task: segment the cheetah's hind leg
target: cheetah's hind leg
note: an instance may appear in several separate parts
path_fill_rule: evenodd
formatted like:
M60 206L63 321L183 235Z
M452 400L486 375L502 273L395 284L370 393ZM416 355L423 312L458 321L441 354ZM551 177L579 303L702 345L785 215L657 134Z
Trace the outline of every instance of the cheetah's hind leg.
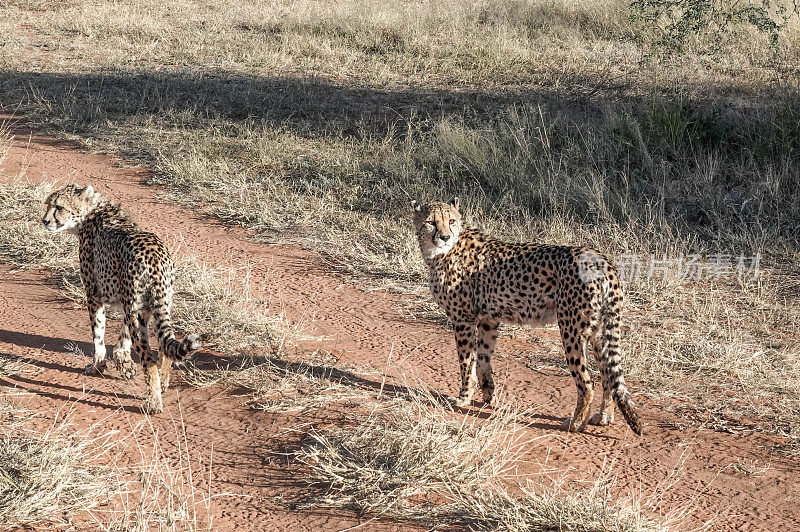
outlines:
M143 411L148 414L155 414L163 411L163 405L160 380L159 365L152 361L148 361L145 365L145 378L147 390L147 395L144 403L142 407Z
M132 334L132 346L134 351L140 358L144 368L146 388L146 397L141 409L148 414L155 414L163 411L162 388L160 376L159 353L151 350L149 343L149 333L146 326L151 315L138 309L134 310L126 321Z
M593 415L589 420L589 424L599 426L606 426L614 423L614 417L615 407L612 395L612 386L610 373L608 365L608 343L603 340L604 329L600 326L603 320L599 319L595 323L595 331L591 338L592 347L601 376L603 391L601 410Z
M603 426L611 425L614 421L614 413L612 408L610 414L607 410L602 410L594 414L588 423L592 425Z
M129 328L126 322L121 329L119 339L114 349L113 353L115 364L122 378L129 381L135 378L137 371L136 365L131 356L131 347L132 341Z
M163 354L161 357L159 373L160 373L160 380L161 390L163 394L168 389L170 381L170 372L173 361L171 358Z
M598 341L594 347L596 358L601 375L603 389L603 393L601 405L601 410L593 415L589 420L589 424L599 426L606 426L614 423L614 405L608 367L605 362L605 358L599 349L602 349Z

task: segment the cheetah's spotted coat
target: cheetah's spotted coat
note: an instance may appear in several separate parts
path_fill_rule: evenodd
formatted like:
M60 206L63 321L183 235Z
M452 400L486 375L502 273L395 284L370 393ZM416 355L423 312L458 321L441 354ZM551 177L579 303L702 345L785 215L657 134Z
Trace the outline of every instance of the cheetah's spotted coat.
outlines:
M131 357L131 348L144 367L147 393L143 408L146 412L155 413L163 410L162 393L168 386L172 361L184 357L201 346L198 335L192 334L180 342L175 339L170 313L173 296L174 267L166 247L156 235L140 229L118 206L107 201L90 186L82 187L72 184L50 194L46 201L46 211L42 221L47 229L56 232L67 231L78 235L80 270L87 299L94 338L94 361L86 367L87 373L100 373L106 368L105 325L105 310L107 305L121 304L124 314L124 323L113 353L116 364L125 380L135 378L136 367ZM153 316L161 350L150 350L148 325Z
M429 284L434 298L447 314L454 327L461 374L461 388L456 404L461 407L470 404L478 383L482 389L484 402L491 402L494 390L490 359L495 347L500 322L535 325L556 321L559 326L570 371L578 390L577 404L573 417L564 424L569 431L582 431L588 423L607 425L613 421L615 402L635 434L642 434L642 427L624 380L619 345L623 294L614 266L599 253L588 248L522 243L507 243L489 238L463 224L456 199L452 204L436 203L423 206L415 203L413 220L422 254L430 273ZM591 377L587 367L587 349L593 347L602 377L603 395L601 410L590 419L589 412L593 395Z

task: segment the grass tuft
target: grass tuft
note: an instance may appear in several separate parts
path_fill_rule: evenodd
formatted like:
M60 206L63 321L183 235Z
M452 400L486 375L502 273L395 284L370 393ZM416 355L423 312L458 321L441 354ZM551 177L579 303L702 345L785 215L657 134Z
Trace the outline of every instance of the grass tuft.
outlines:
M65 523L64 517L77 512L91 510L105 504L111 494L121 489L110 469L95 465L97 456L107 442L109 434L93 436L88 433L70 433L68 421L54 424L44 432L33 431L28 427L35 414L5 402L4 419L3 428L0 432L0 526L18 526L48 523Z
M68 405L60 419L45 426L43 416L23 409L17 405L3 401L0 405L4 421L0 436L0 525L8 527L41 526L86 528L90 525L104 530L121 530L142 531L156 529L168 531L210 530L210 479L206 489L195 487L193 475L211 474L210 468L193 472L185 432L175 431L178 464L162 450L153 428L143 421L123 437L116 431L104 432L98 425L77 429L74 411ZM137 438L142 435L153 444L143 443ZM126 460L118 460L124 453Z
M566 490L561 486L538 479L521 487L517 472L526 448L535 442L523 439L516 421L519 413L509 405L501 405L483 419L471 418L459 419L446 407L427 394L416 394L405 400L376 407L370 414L336 429L311 433L304 447L294 454L294 458L311 470L318 493L303 503L307 507L346 508L368 517L390 517L427 526L459 525L475 530L618 530L630 531L667 529L660 524L644 517L639 506L629 500L611 501L605 479L599 480L591 489L583 491Z
M8 377L18 375L34 374L38 371L36 367L25 360L10 353L6 353L0 352L0 377Z
M13 436L0 439L0 459L2 463L0 470L0 522L4 525L18 525L38 523L55 517L64 512L70 513L98 506L106 499L111 486L108 472L99 473L99 468L88 467L84 464L87 442L54 441L35 436Z

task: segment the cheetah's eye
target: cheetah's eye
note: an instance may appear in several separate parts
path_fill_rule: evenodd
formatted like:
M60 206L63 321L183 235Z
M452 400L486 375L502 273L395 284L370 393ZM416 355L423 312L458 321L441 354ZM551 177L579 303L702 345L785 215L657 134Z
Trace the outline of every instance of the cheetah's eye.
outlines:
M452 225L456 222L455 219L450 219L449 222L450 225Z
M59 205L56 205L55 208L56 211L60 211L63 210L63 207Z
M432 220L427 220L425 223L425 225L432 227L434 224Z

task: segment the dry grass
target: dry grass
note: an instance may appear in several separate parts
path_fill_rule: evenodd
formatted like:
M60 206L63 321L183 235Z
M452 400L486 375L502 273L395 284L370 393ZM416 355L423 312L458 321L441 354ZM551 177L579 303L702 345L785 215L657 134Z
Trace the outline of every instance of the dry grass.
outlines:
M198 456L188 440L183 420L175 420L173 433L160 435L147 417L132 426L130 432L108 451L113 464L116 456L134 456L138 458L131 467L114 468L118 481L124 486L105 515L95 515L95 520L104 530L147 531L153 530L186 531L215 530L211 509L212 498L226 495L214 492L212 482L213 456ZM164 450L172 445L176 450L177 456ZM168 443L162 443L167 438L174 440Z
M150 1L41 3L17 1L3 7L2 105L55 132L98 149L120 151L152 165L173 199L252 229L267 241L298 241L326 253L342 271L402 290L419 290L424 275L408 221L409 200L460 196L472 220L499 237L592 245L612 254L763 253L761 283L630 283L628 372L651 394L672 396L709 414L712 424L728 424L731 418L760 417L773 429L795 433L798 426L798 294L796 287L800 214L798 71L800 19L792 14L776 48L749 26L734 26L723 38L702 29L679 49L663 53L656 30L629 17L627 2L520 1L484 2L333 2L321 9L313 0L288 3ZM719 391L729 396L722 412L710 397ZM34 51L47 59L34 67L26 60ZM45 247L42 261L56 260Z
M210 368L202 362L188 361L182 373L182 380L195 387L199 388L213 385L226 387L246 396L245 404L252 409L275 413L304 414L337 404L356 404L375 396L375 392L353 371L311 357L304 361L290 361L277 357L246 355L228 359Z
M50 522L65 523L63 516L94 509L102 504L118 489L114 477L107 469L91 465L98 451L107 441L107 437L70 437L64 435L64 426L55 426L43 434L21 430L18 421L9 429L5 427L0 437L0 523L4 526L16 526ZM21 410L9 415L20 415Z
M34 374L38 371L35 366L20 358L10 354L0 352L0 377L6 377L16 375L26 375Z
M287 4L154 2L69 3L33 11L29 3L17 2L6 9L10 22L22 21L38 30L35 39L9 29L9 46L20 46L20 54L8 54L7 105L19 105L48 126L101 148L119 150L151 161L176 198L261 231L265 239L298 239L334 255L350 271L377 275L387 282L416 283L421 273L406 219L409 199L459 194L478 222L500 235L560 242L586 242L613 252L636 251L795 249L794 221L800 218L793 165L798 140L795 60L800 54L793 17L782 39L778 56L767 40L737 27L710 62L699 44L676 56L658 57L650 33L629 18L626 3L509 1L503 2L351 2L327 4L323 13L312 0ZM15 60L33 45L46 50L49 67L31 73ZM780 80L781 86L763 103L764 87Z
M300 333L288 325L284 318L271 312L266 303L253 296L249 286L247 271L211 265L200 262L187 255L180 255L176 261L176 284L178 288L175 299L175 323L181 329L187 331L198 331L209 336L211 340L206 346L227 355L233 355L254 349L280 352L280 347L287 338L297 337Z
M35 527L59 529L85 529L89 527L105 530L146 531L152 530L183 531L211 530L210 502L212 495L210 460L206 466L194 465L183 424L176 423L174 437L178 463L163 451L159 438L148 417L139 421L126 435L104 429L101 423L85 426L77 422L72 403L66 405L50 420L47 415L30 409L26 393L8 388L0 402L0 527ZM8 377L31 374L32 367L16 357L2 355L1 376Z
M87 529L141 531L157 529L167 531L210 530L209 508L210 492L194 486L192 467L185 441L178 441L179 459L177 464L162 452L152 428L144 421L123 438L115 431L107 431L96 425L79 428L69 404L54 420L24 408L25 399L4 400L1 404L3 422L0 434L0 527L32 526L59 529ZM135 458L124 461L130 466L118 465L121 453ZM210 474L210 471L195 471L193 475Z
M69 523L69 516L81 512L92 511L104 504L112 494L118 493L121 489L114 474L109 469L97 465L97 459L110 438L110 434L96 435L89 431L79 433L71 429L69 421L65 418L58 422L54 421L43 430L35 430L32 426L41 416L4 397L0 398L0 506L0 526L7 527L29 526L39 524L64 525ZM27 364L15 357L3 355L0 374L5 377L28 373Z
M211 530L210 502L212 497L210 459L205 467L194 465L183 425L178 423L172 436L178 452L177 462L163 451L158 437L148 417L139 421L126 435L104 429L101 423L85 426L77 422L72 403L67 404L50 420L47 415L29 408L30 395L7 387L0 401L0 528L43 527L50 529L92 529L130 531L186 531ZM28 376L37 371L36 367L12 355L0 354L0 377Z
M611 500L606 478L601 478L588 490L571 490L550 479L518 477L518 468L522 466L525 450L536 443L524 438L517 424L519 413L511 405L503 404L484 419L455 417L451 409L425 393L417 392L403 400L375 406L370 414L351 420L342 427L325 432L312 432L304 446L293 457L310 470L315 480L310 498L302 506L344 508L372 518L389 517L430 527L462 526L472 530L617 530L621 531L665 530L667 525L646 518L639 504L631 500Z
M797 335L800 325L800 314L784 293L796 293L798 277L778 278L774 272L761 282L740 286L731 286L725 282L673 287L656 296L651 295L640 301L633 300L627 346L630 373L646 385L645 392L673 398L674 408L689 414L689 418L718 429L734 432L765 429L797 438L800 434L800 387L795 376L800 375Z
M9 150L14 137L11 133L10 126L3 120L0 124L0 165L2 165Z
M794 19L780 42L782 53L775 58L768 39L744 28L735 28L724 43L715 43L719 50L717 62L706 61L703 53L711 34L702 35L680 58L651 58L653 69L646 73L639 70L640 62L656 43L651 29L629 17L628 2L506 0L502 2L451 0L434 4L427 2L378 2L374 0L320 4L312 0L292 2L202 2L138 0L126 3L102 1L50 3L19 1L5 3L9 30L20 19L44 30L42 36L10 31L5 41L11 52L3 58L8 66L21 63L13 54L37 42L52 59L101 70L138 66L201 67L218 70L277 72L355 81L361 84L476 87L539 86L563 86L576 78L591 86L591 82L667 86L685 81L686 72L699 84L727 82L747 88L776 78L768 67L774 62L782 66L797 64L798 40L791 30L797 27ZM65 36L70 42L48 46L50 36ZM747 69L747 76L738 76L731 66Z

